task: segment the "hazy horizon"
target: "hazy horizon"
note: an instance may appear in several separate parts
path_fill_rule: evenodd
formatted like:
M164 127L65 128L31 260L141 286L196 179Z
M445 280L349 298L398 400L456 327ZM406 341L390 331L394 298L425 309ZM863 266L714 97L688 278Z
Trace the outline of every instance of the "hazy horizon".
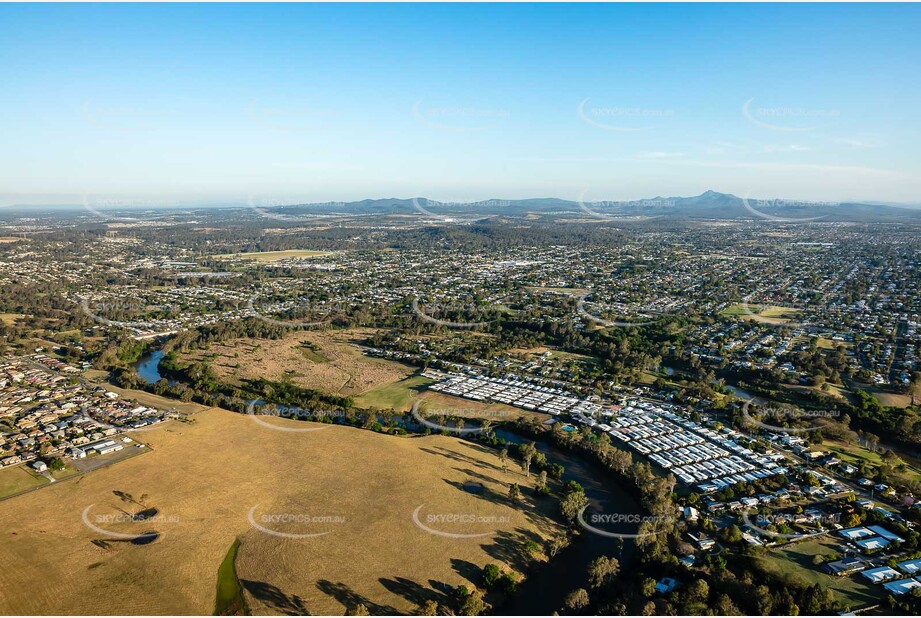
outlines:
M6 86L0 109L5 148L0 156L0 182L10 202L29 204L120 197L129 201L246 201L251 195L276 202L354 201L392 195L425 196L448 202L549 196L572 200L633 200L659 195L690 196L712 189L731 194L802 199L918 204L921 200L921 136L915 110L921 86L913 77L921 60L921 49L912 42L921 23L918 5L481 5L285 5L0 5L0 73Z

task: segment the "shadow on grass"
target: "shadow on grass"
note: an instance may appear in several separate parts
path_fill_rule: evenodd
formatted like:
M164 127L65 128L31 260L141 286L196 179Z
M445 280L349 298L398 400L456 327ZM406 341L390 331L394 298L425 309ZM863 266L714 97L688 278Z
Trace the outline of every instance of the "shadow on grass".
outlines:
M390 592L402 597L418 606L422 606L425 602L430 600L440 604L447 604L450 600L450 596L442 590L430 588L407 578L400 577L396 577L392 579L384 578L379 579L380 583Z
M460 463L482 467L487 467L497 471L503 470L499 465L488 463L488 460L480 459L466 455L457 452L443 447L435 446L421 448L420 450L427 453L444 457ZM498 456L494 453L486 452L489 454L498 461Z
M517 528L513 531L498 530L493 543L481 545L482 549L492 558L507 564L517 571L523 572L533 560L531 553L527 546L529 542L536 543L538 549L542 549L543 545L542 538L534 532L521 528Z
M347 585L341 582L335 583L324 579L317 582L317 588L322 592L332 597L348 609L353 608L360 604L364 605L372 615L395 615L399 613L396 609L390 606L377 604L366 597L357 593Z
M267 605L273 611L283 615L301 615L305 616L310 614L302 599L296 595L287 595L276 586L265 582L259 582L248 580L241 580L241 584L246 591L261 602Z
M91 541L92 544L106 550L111 549L113 545L117 543L128 544L139 546L147 545L152 543L160 537L160 533L153 531L149 531L139 534L135 538L127 539L95 539Z
M457 574L466 579L473 584L478 586L482 577L482 569L477 565L469 561L457 558L451 558L451 564L452 568Z

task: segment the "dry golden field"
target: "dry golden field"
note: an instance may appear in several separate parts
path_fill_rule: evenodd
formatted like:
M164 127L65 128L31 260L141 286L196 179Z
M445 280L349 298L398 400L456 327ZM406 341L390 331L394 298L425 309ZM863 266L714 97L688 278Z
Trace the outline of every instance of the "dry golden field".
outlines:
M272 380L280 380L286 377L301 387L318 389L328 393L352 395L403 379L413 373L414 368L395 362L365 356L356 344L373 332L370 328L327 331L300 331L278 340L254 339L239 339L184 356L183 360L204 358L211 365L215 375L221 381L238 384L245 379L265 378ZM318 354L300 344L307 341L319 349Z
M236 538L241 540L236 569L253 614L342 614L348 605L361 601L374 612L409 613L426 598L440 598L440 582L456 585L477 580L479 568L488 562L519 566L519 551L524 539L546 537L559 528L547 514L556 511L554 498L512 506L506 498L509 482L530 485L517 468L504 473L494 452L449 436L393 437L351 428L276 419L259 419L290 429L317 429L313 431L275 431L238 414L212 408L195 415L193 423L171 422L142 436L154 449L142 456L0 503L0 614L209 614L213 611L218 567ZM413 512L420 524L441 533L478 536L458 538L428 532L414 522ZM452 514L472 514L475 521L448 521ZM464 483L481 483L481 493L465 492ZM112 533L133 536L150 533L146 539L117 538ZM148 515L147 521L135 521L139 512Z
M215 258L240 260L253 260L259 262L272 262L287 259L299 259L321 257L332 255L335 252L308 250L280 250L276 251L256 252L214 255Z

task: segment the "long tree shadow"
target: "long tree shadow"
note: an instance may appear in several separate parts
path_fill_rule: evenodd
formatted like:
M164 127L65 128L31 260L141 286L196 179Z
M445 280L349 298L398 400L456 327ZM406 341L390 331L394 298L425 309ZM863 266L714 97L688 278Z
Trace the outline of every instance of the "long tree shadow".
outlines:
M420 450L427 453L444 457L460 463L482 467L487 467L501 472L502 468L498 465L490 463L482 459L478 459L443 447L435 446L423 447Z
M239 581L246 591L261 602L267 605L274 611L284 615L311 615L301 598L296 595L287 595L276 586L265 582L259 582L248 580Z
M532 559L527 547L528 542L532 541L542 547L542 540L540 536L532 531L521 528L517 528L513 531L498 530L493 543L480 545L482 549L490 556L509 565L515 569L521 571L525 569Z
M482 569L477 565L469 561L457 558L452 558L450 562L453 570L462 577L463 577L475 585L480 585L480 581L482 578Z
M495 449L467 440L461 442L462 445L482 455L488 455L493 457L497 457L499 455Z
M332 597L347 608L352 608L360 604L364 605L372 615L395 615L399 613L396 609L390 606L378 604L352 590L349 586L342 582L336 583L324 579L318 581L316 585L320 591Z
M153 531L148 531L129 539L95 539L90 542L94 545L105 550L111 549L113 545L117 543L128 544L139 546L147 545L152 543L160 537L160 533Z
M476 471L470 468L454 467L453 469L466 474L474 478L476 478L484 482L504 484L504 482L491 476L481 473L483 472Z
M449 479L442 479L449 485L493 504L498 504L512 508L529 522L539 526L552 525L556 522L543 510L549 507L544 504L539 504L533 499L522 496L518 501L514 501L506 494L484 485L478 485L476 492L470 490L471 481L460 482ZM474 471L466 469L456 468L454 469L469 474L475 478L480 478Z
M387 590L419 606L423 605L426 601L431 600L443 605L448 602L450 598L447 594L439 590L435 590L404 577L397 577L390 579L381 577L379 581Z

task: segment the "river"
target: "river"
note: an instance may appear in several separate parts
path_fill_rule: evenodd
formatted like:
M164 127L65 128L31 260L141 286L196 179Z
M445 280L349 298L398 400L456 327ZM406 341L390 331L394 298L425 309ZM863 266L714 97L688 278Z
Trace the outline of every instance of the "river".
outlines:
M587 585L588 567L592 560L600 556L617 556L618 540L583 530L581 535L549 561L528 574L514 595L493 611L497 615L546 615L562 610L565 597L574 590ZM589 521L592 513L609 514L639 514L643 512L636 500L615 482L602 467L578 455L561 450L541 441L536 441L537 449L546 455L550 463L557 463L564 466L563 481L575 480L584 487L590 505L584 514ZM616 526L592 523L597 527L629 534L636 532L637 524L623 524ZM507 430L497 429L496 436L520 445L528 440ZM629 560L632 547L631 541L624 541L622 563Z
M155 350L143 356L139 359L135 366L136 372L146 384L154 384L164 377L159 373L159 364L164 355L163 350ZM168 385L173 386L178 382L173 379L168 379Z
M746 401L750 401L755 404L760 405L766 405L770 403L770 400L764 398L753 394L741 388L728 384L724 387L736 396Z

